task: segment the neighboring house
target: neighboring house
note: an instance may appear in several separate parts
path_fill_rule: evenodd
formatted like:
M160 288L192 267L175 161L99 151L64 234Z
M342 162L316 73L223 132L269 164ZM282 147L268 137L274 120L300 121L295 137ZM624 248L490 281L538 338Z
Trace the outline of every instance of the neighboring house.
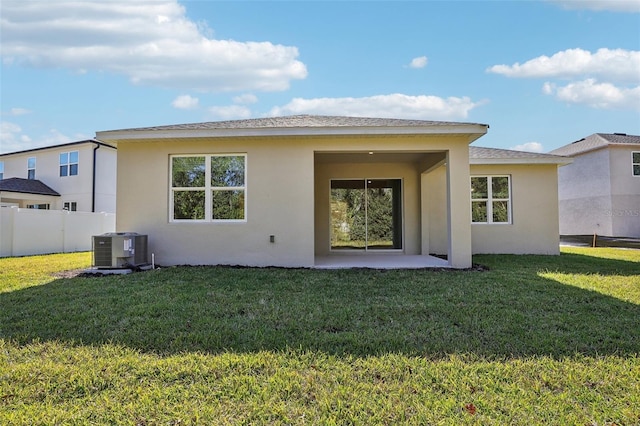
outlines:
M99 140L118 146L117 231L146 234L157 264L224 264L258 266L310 267L358 255L375 259L428 258L430 253L447 256L444 265L459 268L471 267L473 253L559 253L557 181L557 167L571 160L552 155L469 147L470 143L484 135L489 127L483 124L368 118L311 116L282 117L177 125L97 132Z
M115 147L96 140L86 140L70 143L10 153L0 154L0 206L13 206L25 208L115 213L116 193L116 163L117 155Z
M552 151L551 154L573 157L574 162L570 165L559 170L559 189L560 233L564 235L599 235L617 237L640 237L640 136L617 133L611 134L597 133Z

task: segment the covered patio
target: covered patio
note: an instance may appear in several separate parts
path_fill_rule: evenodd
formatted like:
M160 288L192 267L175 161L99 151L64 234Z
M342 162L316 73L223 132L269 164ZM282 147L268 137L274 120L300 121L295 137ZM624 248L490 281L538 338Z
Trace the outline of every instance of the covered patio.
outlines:
M349 255L341 254L331 254L323 256L316 256L314 269L343 269L358 268L381 269L413 269L436 268L452 268L447 260L438 257L426 255L411 255L387 253L367 253L365 254L353 254Z

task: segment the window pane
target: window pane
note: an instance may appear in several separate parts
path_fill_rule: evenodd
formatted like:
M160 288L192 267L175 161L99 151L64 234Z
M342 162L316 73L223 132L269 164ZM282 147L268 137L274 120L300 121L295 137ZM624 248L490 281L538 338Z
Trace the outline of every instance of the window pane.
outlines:
M28 170L28 174L27 178L30 180L34 180L35 178L35 169L30 169L32 170Z
M508 211L508 201L494 201L492 204L492 214L494 223L507 223L509 218Z
M172 187L205 187L205 157L174 157L172 160Z
M74 151L69 153L69 162L72 163L78 163L78 151Z
M36 161L35 157L31 157L29 158L28 159L28 169L34 169L36 166Z
M633 175L636 176L640 176L640 164L637 164L633 166Z
M245 171L244 156L213 156L211 159L211 185L214 187L244 187L245 183Z
M509 198L509 180L506 176L504 177L492 177L492 198Z
M174 219L182 219L203 220L205 217L205 191L174 191Z
M487 222L487 202L481 202L473 201L472 204L472 222Z
M633 163L640 164L640 152L633 152Z
M77 175L78 173L78 164L71 164L69 167L69 175Z
M214 220L244 220L244 190L233 190L229 191L225 190L216 190L212 192L212 212Z
M68 164L68 153L62 153L58 155L60 156L59 157L60 165L63 165Z
M61 177L69 175L68 174L68 170L67 172L68 166L66 165L61 165L60 168L60 175Z
M488 177L471 177L471 194L473 199L485 199L488 197L487 182Z

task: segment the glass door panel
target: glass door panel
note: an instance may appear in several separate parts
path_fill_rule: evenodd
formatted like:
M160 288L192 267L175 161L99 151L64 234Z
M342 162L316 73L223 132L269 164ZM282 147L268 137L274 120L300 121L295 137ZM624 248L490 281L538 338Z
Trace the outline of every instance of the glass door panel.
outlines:
M401 179L364 179L362 180L335 180L331 182L331 250L377 250L402 249L402 214Z
M331 195L330 199L331 207L331 248L335 250L348 249L359 249L364 250L366 246L366 217L365 184L365 180L342 180L340 181L332 181L331 186Z

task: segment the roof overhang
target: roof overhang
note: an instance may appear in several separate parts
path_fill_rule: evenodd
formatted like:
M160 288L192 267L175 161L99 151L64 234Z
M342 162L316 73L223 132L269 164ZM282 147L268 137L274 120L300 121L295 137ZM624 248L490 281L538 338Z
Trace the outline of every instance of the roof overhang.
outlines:
M566 165L573 162L573 158L567 157L556 156L556 158L539 157L531 158L470 158L469 163L471 165L515 165L517 164L526 165L539 164L537 165L545 164Z
M104 131L96 132L96 138L114 145L124 141L163 140L169 140L203 138L236 138L259 137L297 137L320 136L357 136L442 135L467 135L470 143L487 133L488 126L480 124L452 123L432 126L393 126L349 127L345 126L339 127L286 127L264 128L214 129L173 129L169 130L139 129Z

